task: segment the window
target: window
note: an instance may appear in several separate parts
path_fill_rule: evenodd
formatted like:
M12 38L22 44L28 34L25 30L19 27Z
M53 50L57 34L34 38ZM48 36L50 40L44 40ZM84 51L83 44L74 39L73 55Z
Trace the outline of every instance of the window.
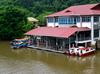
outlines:
M97 16L94 17L94 22L99 22L99 17Z
M59 24L66 24L66 18L62 17L57 20L59 20Z
M62 17L58 18L58 20L60 25L65 25L70 24L68 25L72 24L75 24L76 22L74 17Z
M82 51L81 49L81 53L82 55Z
M87 49L86 52L90 50L88 49Z
M71 53L75 52L74 51L74 49L70 49L72 50Z
M48 18L48 22L50 23L54 22L53 18Z
M99 37L99 30L94 30L94 37Z
M91 20L90 19L92 18L88 17L82 17L82 22L90 22Z
M80 17L76 17L77 22L80 22Z
M58 22L58 18L55 18L55 22Z
M93 48L89 49L92 50L93 50Z

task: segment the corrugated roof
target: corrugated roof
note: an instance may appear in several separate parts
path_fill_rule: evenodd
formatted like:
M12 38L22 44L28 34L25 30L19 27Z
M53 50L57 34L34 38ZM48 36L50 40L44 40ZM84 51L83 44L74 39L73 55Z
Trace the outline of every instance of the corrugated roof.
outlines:
M38 20L32 17L28 17L28 20L31 21L38 22Z
M62 27L40 27L35 29L28 31L30 32L24 33L27 35L33 35L46 36L60 37L68 37L75 33L77 31L81 31L90 30L90 29L86 27L72 28L68 28L64 27L66 28Z
M96 7L98 4L100 8L100 5L99 3L95 3L97 4L92 4L84 5L72 6L62 11L49 15L48 15L44 17L48 17L61 16L65 16L78 15L90 15L93 14L91 15L96 14L100 14L100 9L99 10L95 9L92 8Z

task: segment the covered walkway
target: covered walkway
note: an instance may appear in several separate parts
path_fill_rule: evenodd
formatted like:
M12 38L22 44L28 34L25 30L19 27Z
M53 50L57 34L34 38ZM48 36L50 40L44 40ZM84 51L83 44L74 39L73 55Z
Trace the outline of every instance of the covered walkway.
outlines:
M41 46L41 44L39 47L35 46L29 46L27 47L32 48L42 50L53 52L57 53L66 54L66 51L69 49L62 49L56 50L53 48L45 48L45 46Z
M79 27L81 28L75 27L71 28L61 27L41 27L34 29L26 33L25 34L25 35L29 35L34 36L35 40L36 38L36 43L38 43L34 46L32 47L36 48L40 48L47 49L55 50L57 49L55 47L59 48L60 51L66 51L71 47L76 46L76 43L74 43L78 40L77 37L78 36L77 32L82 31L86 31L91 30L89 28L85 27Z

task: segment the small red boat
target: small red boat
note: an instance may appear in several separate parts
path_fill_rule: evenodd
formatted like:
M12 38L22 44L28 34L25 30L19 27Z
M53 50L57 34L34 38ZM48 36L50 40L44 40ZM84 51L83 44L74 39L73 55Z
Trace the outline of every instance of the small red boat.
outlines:
M83 47L85 48L78 48L80 49L76 52L74 53L78 56L83 56L88 55L93 53L96 49L94 49L91 47L85 47L87 48Z

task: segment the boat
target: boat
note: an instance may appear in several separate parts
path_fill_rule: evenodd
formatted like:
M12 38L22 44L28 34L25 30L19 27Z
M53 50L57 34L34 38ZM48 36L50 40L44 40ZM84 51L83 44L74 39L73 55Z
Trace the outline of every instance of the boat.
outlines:
M32 45L33 45L33 41L28 41L24 43L25 48L26 47Z
M23 41L18 41L14 40L9 43L12 45L22 42Z
M27 47L32 45L36 45L36 43L35 39L31 39L28 41L24 42L24 46Z
M91 47L85 47L87 48L83 47L85 48L78 48L80 49L76 52L74 53L78 56L83 56L91 54L97 50Z
M74 56L77 55L77 54L79 50L79 49L84 48L83 46L79 46L77 47L73 47L69 49L66 53L68 55Z
M19 40L21 39L17 39L11 42L12 46L10 46L14 49L17 49L22 47L26 47L31 45L35 45L36 43L35 39L25 39L21 40L23 39Z
M80 49L77 47L73 47L69 49L66 53L68 55L75 56L76 55L75 52L76 52Z
M22 42L25 42L31 40L28 38L24 38L20 39L15 39L10 42L10 44L14 45L14 44Z
M11 46L11 48L16 49L20 48L24 46L24 43L22 42L15 44Z

